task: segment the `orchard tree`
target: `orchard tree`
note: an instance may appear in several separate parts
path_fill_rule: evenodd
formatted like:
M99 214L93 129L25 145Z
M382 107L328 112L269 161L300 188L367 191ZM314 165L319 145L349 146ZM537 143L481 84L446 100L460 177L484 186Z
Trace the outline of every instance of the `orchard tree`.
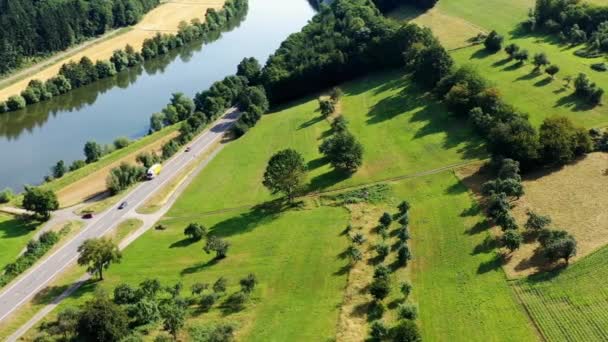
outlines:
M373 298L377 301L381 301L389 295L390 291L390 283L389 279L383 278L375 278L371 284L370 283L369 291Z
M544 229L548 227L551 222L551 218L548 216L543 216L532 211L527 212L528 219L525 224L525 228L529 231L534 232L539 232Z
M331 115L335 110L335 106L334 102L328 99L319 99L319 109L323 117L327 117Z
M484 45L487 50L493 53L500 51L502 47L502 45L504 38L495 31L493 29L486 38L484 42Z
M293 201L295 194L301 187L304 181L306 174L306 168L304 160L300 153L292 149L286 149L279 152L272 156L268 163L264 174L263 185L270 190L272 194L282 193L286 195L290 202Z
M226 257L228 250L230 246L230 243L223 240L214 236L212 236L207 239L206 244L203 249L208 255L212 252L216 252L216 259L221 259Z
M195 223L191 223L185 228L184 233L187 236L193 241L198 241L205 237L207 234L207 230L203 225Z
M80 314L77 329L79 340L88 341L120 341L129 334L129 318L123 309L118 305L111 301L105 293L101 292L96 292L95 297L85 303Z
M82 266L88 266L87 271L90 273L96 273L101 281L103 278L103 270L109 268L111 263L120 263L122 255L117 245L109 238L102 237L100 238L86 239L78 248L79 257L78 258L78 264Z
M363 147L350 132L340 132L326 139L319 148L319 151L327 157L334 168L351 174L356 172L358 168L362 165L363 151Z
M43 189L40 187L36 187L26 186L22 204L24 209L34 212L39 217L45 220L48 220L52 211L57 210L59 206L58 200L55 194L52 190Z
M528 51L524 49L519 51L514 54L514 58L521 64L522 64L527 60L529 59L529 53Z
M513 59L515 55L520 49L521 48L517 45L512 43L512 44L507 45L504 49L507 54L508 54L510 59Z
M546 54L544 53L537 53L539 54L535 54L533 59L533 63L535 66L535 70L537 71L541 69L543 67L550 64L549 60Z
M507 248L512 252L520 248L521 244L523 240L521 235L517 230L511 229L505 232L502 238L503 245Z
M186 316L186 311L184 307L178 303L174 301L163 306L161 311L161 315L163 319L163 327L166 331L170 333L175 340L177 340L177 336L179 332L185 324Z
M552 80L555 79L555 76L560 70L559 66L553 64L546 67L545 72L550 76Z

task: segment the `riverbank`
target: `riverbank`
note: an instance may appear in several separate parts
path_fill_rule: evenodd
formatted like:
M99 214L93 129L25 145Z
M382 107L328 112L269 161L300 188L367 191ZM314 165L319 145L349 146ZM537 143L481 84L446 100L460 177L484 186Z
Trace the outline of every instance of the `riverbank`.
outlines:
M109 59L115 50L122 49L128 44L134 47L136 51L140 50L145 39L151 38L158 33L175 33L182 21L189 22L194 19L204 20L207 9L219 9L224 5L225 0L171 0L162 4L145 15L139 23L128 30L121 29L124 33L111 36L89 45L85 48L77 47L67 52L62 53L63 57L50 64L46 60L27 69L31 72L21 71L17 77L13 76L15 81L0 89L0 100L4 100L9 97L20 93L25 89L31 80L36 79L44 81L56 75L63 64L71 60L78 61L85 56L94 61ZM81 50L74 53L74 49Z

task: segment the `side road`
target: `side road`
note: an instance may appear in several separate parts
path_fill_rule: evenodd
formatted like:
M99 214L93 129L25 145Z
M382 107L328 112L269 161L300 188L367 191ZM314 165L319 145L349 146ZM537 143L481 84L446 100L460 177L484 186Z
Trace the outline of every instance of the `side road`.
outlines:
M18 280L10 285L0 293L0 321L4 320L15 310L25 303L40 290L44 288L57 275L74 262L78 258L77 248L87 239L102 236L126 219L134 217L143 217L136 213L135 209L146 202L146 200L174 178L179 176L181 171L190 164L196 156L209 150L217 140L221 139L239 117L239 113L235 109L231 109L207 131L201 135L190 144L191 151L180 153L165 164L163 171L156 179L141 184L122 198L129 204L128 210L119 210L115 207L109 209L92 220L83 228L79 234L43 261L31 269ZM140 235L153 224L170 207L179 191L177 191L172 198L162 209L149 218L144 219L145 224L135 235L135 237ZM203 167L215 154L214 153L199 167ZM185 182L180 186L181 190L189 182Z

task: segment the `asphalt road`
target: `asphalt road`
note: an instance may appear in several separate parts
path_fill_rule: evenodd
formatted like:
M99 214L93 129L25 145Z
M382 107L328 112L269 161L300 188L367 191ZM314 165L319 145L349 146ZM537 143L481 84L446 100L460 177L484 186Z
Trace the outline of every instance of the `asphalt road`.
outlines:
M124 196L123 201L128 201L128 207L123 210L118 210L116 206L104 212L87 222L79 234L41 262L33 267L18 279L0 292L0 322L5 319L15 310L25 303L39 291L49 284L53 278L78 259L77 248L87 239L103 236L126 218L133 214L136 208L145 203L148 198L179 174L193 160L195 156L208 150L234 123L240 114L235 110L230 110L207 131L201 135L194 141L189 144L191 152L181 152L164 164L161 174L151 181L146 181Z

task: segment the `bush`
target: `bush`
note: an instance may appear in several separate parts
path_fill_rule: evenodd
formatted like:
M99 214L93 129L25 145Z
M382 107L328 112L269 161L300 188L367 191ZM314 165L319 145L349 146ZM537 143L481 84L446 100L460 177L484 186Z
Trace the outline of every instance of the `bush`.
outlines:
M116 150L121 149L126 147L131 143L130 141L127 137L120 137L116 139L115 139L113 143L114 146Z
M373 341L383 341L387 339L389 335L389 331L385 324L381 321L377 320L371 323L370 328L370 339Z
M421 342L422 340L418 327L413 321L409 320L402 320L396 326L391 329L392 340L396 342Z
M398 317L402 319L414 320L417 318L418 314L418 310L417 306L413 304L406 303L404 304L400 304L397 310Z
M7 188L0 192L0 203L7 203L11 201L14 197L14 194L12 190L13 189Z
M387 297L390 292L390 280L385 278L377 278L370 284L369 291L372 296L376 301L380 301Z
M6 103L7 106L10 111L14 111L22 109L26 107L26 101L22 96L18 95L14 95L14 96L9 97Z
M386 309L383 303L378 301L374 301L369 304L367 313L369 321L370 320L378 320L382 318Z

